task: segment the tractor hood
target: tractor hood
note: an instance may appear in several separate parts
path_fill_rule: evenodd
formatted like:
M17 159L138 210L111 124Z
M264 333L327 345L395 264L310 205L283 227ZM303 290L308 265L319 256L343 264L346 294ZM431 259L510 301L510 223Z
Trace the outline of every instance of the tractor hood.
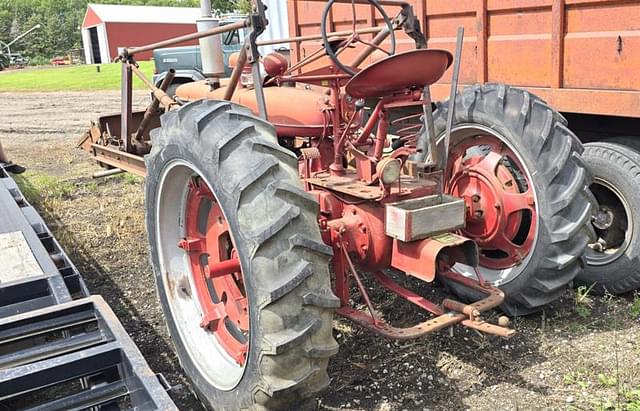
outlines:
M264 92L269 120L276 128L278 135L288 137L319 137L330 128L323 111L326 107L325 100L328 96L320 89L306 89L295 87L274 87L264 87ZM183 84L177 89L176 96L185 101L192 101L200 99L210 99L223 100L226 89L226 85L214 90L204 81ZM258 106L254 89L239 87L234 93L232 101L249 108L258 115Z

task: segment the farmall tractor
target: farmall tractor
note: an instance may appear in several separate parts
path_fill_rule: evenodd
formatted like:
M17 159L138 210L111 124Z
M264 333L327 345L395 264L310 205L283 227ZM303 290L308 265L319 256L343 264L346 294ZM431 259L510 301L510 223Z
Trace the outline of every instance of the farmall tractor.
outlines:
M588 173L580 158L581 146L561 115L533 94L501 84L478 85L456 92L463 32L459 30L455 60L449 51L428 48L411 6L400 0L328 0L322 15L321 34L283 39L281 43L322 40L322 47L292 65L280 54L259 55L259 36L267 23L262 2L256 0L248 20L147 46L127 49L119 56L123 69L123 114L102 117L81 142L102 166L146 175L146 222L158 294L178 356L200 399L214 409L299 409L330 383L326 367L339 348L331 333L334 313L385 337L395 339L415 339L456 324L509 339L514 333L505 316L490 324L485 313L498 307L510 316L530 313L560 296L582 268L581 256L590 237L591 198ZM184 41L205 38L245 26L249 34L229 80L211 79L179 86L175 100L164 93L172 74L158 89L138 70L134 57L138 53ZM370 294L373 284L413 304L431 316L408 327L398 327L383 318ZM439 283L455 297L432 301L402 285L397 276L405 274L427 283ZM134 73L150 87L155 99L146 112L131 112L131 81ZM352 30L331 33L327 22L334 4L341 2L354 10ZM452 64L451 98L444 102L431 102L430 88ZM381 26L365 28L356 25L356 4L376 13ZM414 50L397 52L399 36L414 42ZM386 13L396 8L393 19Z

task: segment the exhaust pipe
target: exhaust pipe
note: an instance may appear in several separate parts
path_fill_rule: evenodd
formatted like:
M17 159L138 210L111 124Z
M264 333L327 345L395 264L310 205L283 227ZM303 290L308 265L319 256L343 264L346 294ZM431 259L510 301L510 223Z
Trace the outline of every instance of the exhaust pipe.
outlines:
M222 46L220 35L215 35L199 39L201 57L203 72L205 76L214 78L222 76L225 71ZM206 31L215 28L219 26L219 20L212 17L211 0L201 0L201 18L197 20L197 26L198 32Z

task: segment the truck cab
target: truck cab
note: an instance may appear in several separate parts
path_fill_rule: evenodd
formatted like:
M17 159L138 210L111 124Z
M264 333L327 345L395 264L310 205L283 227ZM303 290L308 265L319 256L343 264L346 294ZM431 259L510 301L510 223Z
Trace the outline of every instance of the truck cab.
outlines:
M164 48L154 50L153 57L155 68L153 79L154 84L159 87L166 75L169 69L173 68L176 72L175 77L167 92L171 96L175 95L175 91L179 85L195 81L204 80L205 77L202 71L202 62L199 46L187 46ZM224 77L230 76L232 70L230 69L228 64L229 56L234 53L240 51L245 34L245 29L239 29L221 35L225 69ZM228 17L220 21L220 26L240 21L246 17L237 15Z

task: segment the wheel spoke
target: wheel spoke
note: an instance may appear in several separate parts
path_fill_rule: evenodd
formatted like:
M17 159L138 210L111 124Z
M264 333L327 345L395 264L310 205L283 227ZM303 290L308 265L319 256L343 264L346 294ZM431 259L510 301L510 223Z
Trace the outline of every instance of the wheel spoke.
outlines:
M203 312L200 327L212 329L217 327L220 321L227 317L227 314L224 303L218 303L216 304L209 304L203 307Z
M378 50L388 55L389 56L391 56L391 53L388 51L379 46L372 42L368 42L359 37L358 38L357 40L361 43L370 47Z
M509 215L515 212L523 210L534 210L535 203L533 195L530 190L524 193L519 193L503 192L502 201L504 207L503 212L504 215Z
M212 278L224 276L240 271L240 263L239 259L235 258L218 262L210 262L208 265L208 272L206 273L208 278Z
M207 185L203 183L199 177L193 175L189 181L188 185L189 193L194 195L198 197L206 197L213 198L212 194Z
M335 55L337 56L339 55L350 47L355 41L355 39L353 35L352 35L343 43L344 44L339 46L340 48L336 51Z
M230 320L241 329L247 331L248 329L248 303L247 299L241 292L235 279L231 275L214 279L214 287L218 290L225 290L219 295L222 300L222 294L224 294L224 302L227 313Z
M219 321L214 331L220 344L225 350L226 352L230 354L233 360L240 365L242 365L246 362L246 358L248 349L248 343L240 341L229 331L224 321Z
M494 249L499 250L508 255L503 258L511 260L518 262L523 259L526 254L523 251L523 247L514 243L513 241L506 237L504 233L499 233L492 242L491 248Z
M502 155L496 153L492 151L488 153L485 157L472 167L474 169L478 169L487 172L491 175L495 176L497 167L502 159Z
M204 238L200 237L187 237L180 240L178 244L178 247L190 253L193 252L202 252L205 248L205 243Z

